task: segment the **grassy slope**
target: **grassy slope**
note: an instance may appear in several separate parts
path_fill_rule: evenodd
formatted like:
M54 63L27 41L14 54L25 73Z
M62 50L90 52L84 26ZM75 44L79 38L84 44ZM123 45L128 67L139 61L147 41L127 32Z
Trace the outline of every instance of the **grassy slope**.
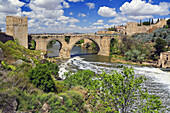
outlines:
M11 98L12 99L16 100L18 104L17 109L17 111L21 111L38 112L42 111L42 107L45 103L49 105L49 106L48 110L52 112L59 112L61 113L74 111L81 112L87 112L87 111L84 106L85 102L82 96L78 91L74 90L70 91L65 91L67 92L57 94L55 93L45 93L41 90L37 88L31 83L30 82L29 78L27 75L28 71L32 69L33 67L31 60L31 58L34 62L36 64L40 63L41 55L41 51L35 51L27 49L11 41L7 41L9 42L5 43L0 42L0 48L2 48L4 55L4 61L1 62L0 67L0 111L8 107L8 102L12 103L11 102ZM18 66L15 62L20 59L24 62ZM16 68L5 68L7 67L11 67L11 65ZM59 89L60 85L61 84L56 84Z

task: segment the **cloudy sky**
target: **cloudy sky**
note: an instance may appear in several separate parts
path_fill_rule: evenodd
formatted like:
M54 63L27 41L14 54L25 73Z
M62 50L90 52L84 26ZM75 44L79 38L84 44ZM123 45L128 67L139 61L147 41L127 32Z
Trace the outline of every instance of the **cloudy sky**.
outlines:
M131 22L135 21L139 22L140 19L144 20L148 20L150 17L157 21L157 18L170 18L170 0L0 0L0 28L5 32L5 21L6 15L28 16L28 33L58 33L65 32L63 33L74 32L82 32L86 33L95 32L102 29L119 25L123 25L127 22Z

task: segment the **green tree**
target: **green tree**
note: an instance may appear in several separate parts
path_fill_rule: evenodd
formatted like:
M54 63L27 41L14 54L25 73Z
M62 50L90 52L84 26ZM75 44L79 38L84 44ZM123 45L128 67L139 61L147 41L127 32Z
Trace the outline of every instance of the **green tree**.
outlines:
M160 53L165 51L166 50L165 47L167 44L167 42L161 38L157 38L155 42L157 43L154 45L154 46L156 50L156 54L159 55L160 55Z
M88 103L91 104L92 108L92 112L113 112L118 113L118 112L122 113L135 112L148 112L146 113L158 112L162 107L161 102L157 96L148 94L147 90L141 88L141 84L145 82L146 79L142 76L138 77L136 77L134 71L132 67L130 68L124 67L122 72L120 74L116 71L113 72L115 73L107 74L104 71L102 74L98 75L94 75L94 73L88 70L83 72L79 71L78 74L68 74L65 79L64 82L67 86L72 87L79 85L81 85L89 89L89 97L87 100Z
M117 31L116 27L114 26L115 27L111 27L106 30L110 31Z
M150 22L149 21L145 21L144 20L143 25L150 25Z
M54 81L52 77L52 75L56 75L58 74L58 70L59 70L57 65L50 62L49 63L41 64L37 66L28 72L28 77L29 75L30 80L36 87L41 89L42 90L46 92L55 92L56 90Z
M135 49L133 51L129 51L126 53L125 53L127 60L131 60L135 62L139 61L141 63L145 60L145 56L147 55L141 53L141 52Z
M113 38L112 40L111 38L110 47L110 54L118 54L119 53L118 40Z
M152 24L154 24L154 21L152 17L151 25Z
M66 79L63 81L66 86L70 88L75 86L79 86L80 85L87 88L92 89L92 88L95 84L98 85L95 83L95 79L93 82L94 75L95 76L94 72L93 72L89 70L85 70L83 71L78 71L78 72L74 74L70 74L70 73L65 74Z

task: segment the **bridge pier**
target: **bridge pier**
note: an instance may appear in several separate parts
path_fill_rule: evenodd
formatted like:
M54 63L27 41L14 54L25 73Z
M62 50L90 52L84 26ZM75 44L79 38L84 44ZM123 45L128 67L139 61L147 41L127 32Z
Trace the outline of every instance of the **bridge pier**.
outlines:
M104 36L104 38L103 36L100 42L100 50L98 54L98 55L105 56L109 56L110 54L110 39L112 38L108 37Z
M34 40L36 43L36 50L48 51L47 50L47 41L45 39L41 38L40 39L36 39Z
M66 59L69 58L70 58L70 52L72 51L65 49L61 49L59 53L59 57L62 58Z
M82 39L87 39L91 40L97 44L99 48L99 50L98 55L107 56L111 55L110 54L110 41L113 36L94 35L76 35L70 36L70 39L68 44L65 40L65 36L61 36L59 35L57 36L33 36L32 38L36 43L36 50L48 51L47 50L47 45L50 41L55 40L56 40L61 44L61 48L59 53L59 57L62 58L70 58L71 56L71 51L76 42Z

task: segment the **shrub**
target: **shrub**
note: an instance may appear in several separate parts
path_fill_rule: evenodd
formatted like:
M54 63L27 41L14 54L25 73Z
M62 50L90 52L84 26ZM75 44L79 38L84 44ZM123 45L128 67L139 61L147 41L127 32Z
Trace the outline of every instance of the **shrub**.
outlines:
M41 64L37 66L28 72L28 76L29 76L31 82L37 87L46 92L53 92L57 89L55 89L55 85L54 81L51 76L54 70L50 70L49 66L50 68L50 66L47 65L49 64Z

